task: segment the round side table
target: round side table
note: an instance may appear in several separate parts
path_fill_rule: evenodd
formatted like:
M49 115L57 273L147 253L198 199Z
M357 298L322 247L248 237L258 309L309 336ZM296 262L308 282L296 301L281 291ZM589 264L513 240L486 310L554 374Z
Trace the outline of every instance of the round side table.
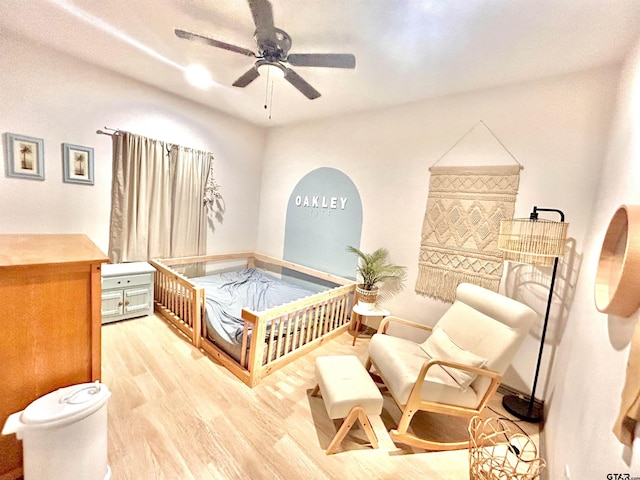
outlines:
M361 307L357 302L352 309L352 321L354 321L354 336L352 346L354 346L357 339L359 335L359 331L362 324L363 317L368 318L372 317L373 318L377 317L381 320L391 314L388 310L379 308L377 306L373 309Z

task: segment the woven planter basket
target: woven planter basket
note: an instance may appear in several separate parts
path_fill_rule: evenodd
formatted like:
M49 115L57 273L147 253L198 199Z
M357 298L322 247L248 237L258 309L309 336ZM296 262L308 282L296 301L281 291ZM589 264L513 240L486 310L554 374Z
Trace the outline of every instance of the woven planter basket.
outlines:
M369 304L373 307L377 301L378 293L378 287L375 287L371 290L366 290L362 288L362 284L356 285L356 302L359 302Z

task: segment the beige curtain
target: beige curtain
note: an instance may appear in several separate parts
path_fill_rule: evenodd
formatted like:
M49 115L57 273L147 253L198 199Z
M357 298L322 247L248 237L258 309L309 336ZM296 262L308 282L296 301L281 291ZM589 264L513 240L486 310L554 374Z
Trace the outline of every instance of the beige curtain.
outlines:
M212 174L213 156L209 153L171 145L169 154L167 143L126 132L118 132L113 138L113 171L109 253L110 262L115 263L134 261L143 261L153 258L206 254L206 211L213 198L219 196Z
M170 157L172 180L172 219L170 256L175 257L206 254L207 212L206 206L211 199L205 197L207 193L207 184L212 175L213 155L207 152L174 145L170 152Z

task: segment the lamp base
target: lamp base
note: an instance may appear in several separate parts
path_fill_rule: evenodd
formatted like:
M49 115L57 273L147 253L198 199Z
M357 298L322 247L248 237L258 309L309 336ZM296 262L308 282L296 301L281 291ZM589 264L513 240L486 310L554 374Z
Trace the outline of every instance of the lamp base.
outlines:
M530 405L530 399L526 399L515 395L507 395L503 397L502 404L507 411L518 418L529 422L536 423L541 421L543 416L543 404L534 400L533 405Z

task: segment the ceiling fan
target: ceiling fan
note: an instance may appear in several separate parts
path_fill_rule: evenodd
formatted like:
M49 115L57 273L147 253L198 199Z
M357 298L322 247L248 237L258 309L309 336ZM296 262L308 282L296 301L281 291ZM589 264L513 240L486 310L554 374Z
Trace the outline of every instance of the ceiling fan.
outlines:
M293 70L284 64L305 67L326 67L331 68L354 69L356 64L354 54L334 54L330 53L322 54L288 54L292 44L291 38L285 31L275 27L271 2L267 0L248 0L251 11L256 28L254 36L257 46L257 53L245 48L230 44L201 35L175 28L175 34L180 38L193 41L234 52L256 59L255 64L234 82L232 86L245 87L259 76L261 67L274 67L281 72L286 80L309 99L319 98L320 93Z

